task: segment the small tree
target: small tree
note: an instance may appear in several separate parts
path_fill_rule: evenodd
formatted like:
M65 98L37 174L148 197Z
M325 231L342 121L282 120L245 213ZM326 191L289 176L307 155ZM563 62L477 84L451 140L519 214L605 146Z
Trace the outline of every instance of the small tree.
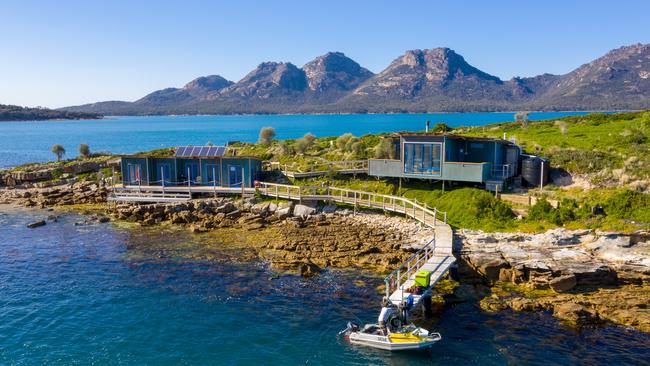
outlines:
M91 153L90 150L89 145L83 143L79 145L78 151L80 156L85 157L89 157Z
M56 158L58 163L65 154L65 149L62 145L58 144L54 144L56 145L53 145L51 150L54 155L55 153Z
M263 127L260 131L258 141L259 144L265 145L269 145L272 141L276 135L276 132L274 128L270 127Z
M517 112L515 115L515 122L520 122L523 128L527 128L528 126L529 119L528 118L528 112Z

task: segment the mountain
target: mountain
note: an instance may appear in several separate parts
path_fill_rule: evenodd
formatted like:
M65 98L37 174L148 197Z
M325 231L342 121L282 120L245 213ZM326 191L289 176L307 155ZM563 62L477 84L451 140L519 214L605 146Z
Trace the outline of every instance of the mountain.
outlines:
M642 109L650 107L650 44L637 44L619 48L611 51L602 57L581 66L575 70L563 76L554 83L553 87L548 89L535 104L540 105L548 104L557 109L599 109L603 110L616 109Z
M67 111L61 111L44 108L32 108L13 105L4 105L0 104L0 121L29 121L40 120L63 119L100 119L104 117L96 113L83 113Z
M314 59L300 68L289 62L264 62L236 83L215 75L196 79L181 88L169 88L156 91L134 102L104 102L64 108L63 110L109 114L224 114L247 113L362 113L457 111L541 110L609 110L650 108L650 45L638 44L617 49L565 75L544 74L532 77L516 77L509 80L502 80L471 65L460 55L448 48L438 48L407 51L378 74L374 74L340 52L330 52Z

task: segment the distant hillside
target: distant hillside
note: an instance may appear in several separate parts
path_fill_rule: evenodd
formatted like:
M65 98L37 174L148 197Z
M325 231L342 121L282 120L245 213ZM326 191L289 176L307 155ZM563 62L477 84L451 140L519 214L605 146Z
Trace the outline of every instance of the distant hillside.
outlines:
M168 88L154 92L134 102L110 101L63 108L68 111L121 115L130 114L227 114L250 113L363 113L531 110L637 110L650 108L650 45L637 44L613 50L601 57L565 75L544 74L533 77L502 80L471 65L460 55L448 48L439 48L409 51L394 60L386 69L375 75L340 52L331 52L319 57L299 68L291 63L264 62L238 82L233 82L216 75L199 78L180 88Z
M99 119L104 117L100 114L91 112L78 112L62 110L54 110L43 108L31 108L12 105L0 105L0 121L20 121L39 120L62 119Z

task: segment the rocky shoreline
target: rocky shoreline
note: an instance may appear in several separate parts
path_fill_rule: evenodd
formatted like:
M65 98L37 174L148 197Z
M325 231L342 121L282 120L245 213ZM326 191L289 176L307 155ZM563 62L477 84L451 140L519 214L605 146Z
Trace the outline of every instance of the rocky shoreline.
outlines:
M391 271L432 238L433 231L405 218L360 210L354 216L350 210L327 204L316 206L286 202L260 201L254 198L244 199L220 198L161 204L124 204L104 206L109 189L100 182L70 180L56 185L36 184L0 189L0 203L36 208L47 208L89 204L99 205L116 220L130 222L145 226L168 225L183 227L200 235L232 236L229 245L255 250L259 258L269 262L273 268L298 272L304 276L313 276L325 267L362 268L381 273ZM612 322L650 332L650 233L617 234L593 231L556 229L542 234L500 233L460 230L455 233L454 249L458 262L457 279L460 283L451 295L445 295L446 302L477 301L484 310L548 311L571 324L577 325ZM101 216L101 222L108 221L108 216Z
M462 284L475 287L468 289L479 293L480 304L483 309L490 311L509 309L520 311L550 311L557 317L575 325L599 323L607 321L630 326L650 332L650 233L638 232L629 235L588 230L554 229L542 234L500 233L487 233L465 230L458 231L456 246L459 259L459 274Z
M245 231L259 231L265 234L256 240L248 240L245 245L257 249L261 258L270 262L274 268L285 270L298 270L302 275L310 276L319 272L321 268L330 267L346 268L360 267L382 272L392 269L408 257L412 252L426 243L433 236L433 231L403 218L367 212L355 215L348 209L341 209L334 205L314 206L284 202L259 201L254 198L239 200L221 198L175 203L140 205L125 204L114 207L112 214L115 219L138 223L142 225L171 224L184 226L195 233L218 232L219 229L235 229Z

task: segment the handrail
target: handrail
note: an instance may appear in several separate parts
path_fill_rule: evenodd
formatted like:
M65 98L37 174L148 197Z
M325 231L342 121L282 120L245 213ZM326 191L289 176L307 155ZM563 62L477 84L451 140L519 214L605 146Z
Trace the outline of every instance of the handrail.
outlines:
M404 214L417 220L430 227L435 227L438 215L443 215L443 222L446 223L447 213L434 208L433 210L401 196L395 196L336 187L328 186L299 186L265 182L257 182L260 188L262 193L268 196L279 198L281 194L285 198L302 200L311 198L326 199L344 203L349 203L387 210ZM316 194L318 191L325 192L325 194ZM305 194L303 191L312 193ZM399 206L397 202L401 203Z
M389 274L384 280L386 288L386 297L389 298L391 293L396 290L401 288L403 283L405 283L411 276L415 272L420 268L419 263L426 263L431 257L435 250L435 235L426 245L411 256L398 268ZM401 300L403 301L403 291ZM406 267L406 271L402 271L405 269Z
M368 160L343 160L339 161L321 162L310 165L311 170L304 171L295 163L290 165L284 164L284 165L279 162L270 162L269 164L271 168L276 167L283 172L296 173L308 173L325 172L331 169L336 170L368 170ZM317 168L326 168L324 169L315 169ZM289 170L290 168L294 170Z

